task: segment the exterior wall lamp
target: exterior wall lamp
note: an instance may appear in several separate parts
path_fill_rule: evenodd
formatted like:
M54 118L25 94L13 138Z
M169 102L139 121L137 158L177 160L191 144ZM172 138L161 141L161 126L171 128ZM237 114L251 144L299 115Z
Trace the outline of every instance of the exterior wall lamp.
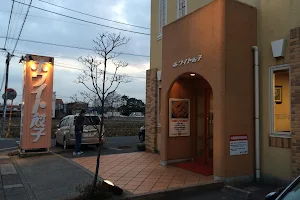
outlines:
M278 40L271 42L273 57L276 58L280 57L284 57L286 44L286 40L285 39L282 39Z

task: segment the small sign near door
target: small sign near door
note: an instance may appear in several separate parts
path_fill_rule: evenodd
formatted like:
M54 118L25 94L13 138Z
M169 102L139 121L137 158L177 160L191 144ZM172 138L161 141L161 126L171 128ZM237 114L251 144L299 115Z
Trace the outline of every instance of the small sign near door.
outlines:
M238 155L248 154L248 136L246 135L231 135L230 138L230 154L231 156Z
M190 136L190 103L189 99L176 99L173 98L169 99L169 137L188 136Z

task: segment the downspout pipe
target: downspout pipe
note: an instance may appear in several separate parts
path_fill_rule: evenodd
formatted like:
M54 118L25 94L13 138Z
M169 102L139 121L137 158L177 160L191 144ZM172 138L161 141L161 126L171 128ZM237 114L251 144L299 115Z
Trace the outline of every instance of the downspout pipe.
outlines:
M259 51L257 46L253 46L252 48L254 52L254 72L255 92L255 166L256 178L256 182L259 182L260 180L260 131L259 133L260 129L259 118L260 118L259 113L259 62L258 53Z

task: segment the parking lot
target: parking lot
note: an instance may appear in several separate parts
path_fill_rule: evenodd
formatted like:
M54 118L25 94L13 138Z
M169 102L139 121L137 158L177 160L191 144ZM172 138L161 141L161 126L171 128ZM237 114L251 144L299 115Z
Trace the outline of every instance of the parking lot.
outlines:
M103 146L101 154L104 155L114 154L123 153L137 152L138 150L136 145L140 142L139 141L138 136L121 136L119 137L107 137ZM97 150L96 146L90 145L90 146L82 148L83 154L79 156L73 156L73 152L74 150L73 148L67 149L63 149L63 147L61 146L57 146L52 148L52 151L61 155L67 158L82 157L96 156L97 154Z

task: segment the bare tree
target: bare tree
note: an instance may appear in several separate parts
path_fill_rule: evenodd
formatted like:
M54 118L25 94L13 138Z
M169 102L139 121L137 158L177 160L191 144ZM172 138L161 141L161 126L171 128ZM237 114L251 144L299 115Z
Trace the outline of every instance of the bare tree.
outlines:
M108 109L109 110L112 112L112 116L113 116L113 112L115 107L115 104L120 103L121 99L121 95L116 92L111 93L109 96L108 95L105 102L106 106Z
M98 107L102 104L100 103L99 103L97 95L96 95L92 93L84 92L80 92L77 94L75 94L70 97L71 100L75 102L82 102L86 103L91 106L96 107ZM78 94L82 97L79 100Z
M101 104L100 108L101 112L101 118L99 134L99 146L97 158L96 168L95 177L94 175L92 194L94 194L98 177L100 160L101 150L102 149L101 138L103 130L104 118L104 104L107 97L108 96L115 92L118 87L121 83L127 83L131 81L127 75L121 75L117 74L118 70L127 66L129 63L115 59L123 53L113 52L119 47L125 45L130 41L130 38L124 37L119 34L107 33L98 34L98 36L93 42L95 43L94 51L96 55L94 56L80 57L79 61L84 64L87 70L84 70L82 74L79 75L77 79L77 83L84 85L88 92L96 96L100 99ZM106 70L110 67L108 61L112 61L114 68L113 72L111 73Z

